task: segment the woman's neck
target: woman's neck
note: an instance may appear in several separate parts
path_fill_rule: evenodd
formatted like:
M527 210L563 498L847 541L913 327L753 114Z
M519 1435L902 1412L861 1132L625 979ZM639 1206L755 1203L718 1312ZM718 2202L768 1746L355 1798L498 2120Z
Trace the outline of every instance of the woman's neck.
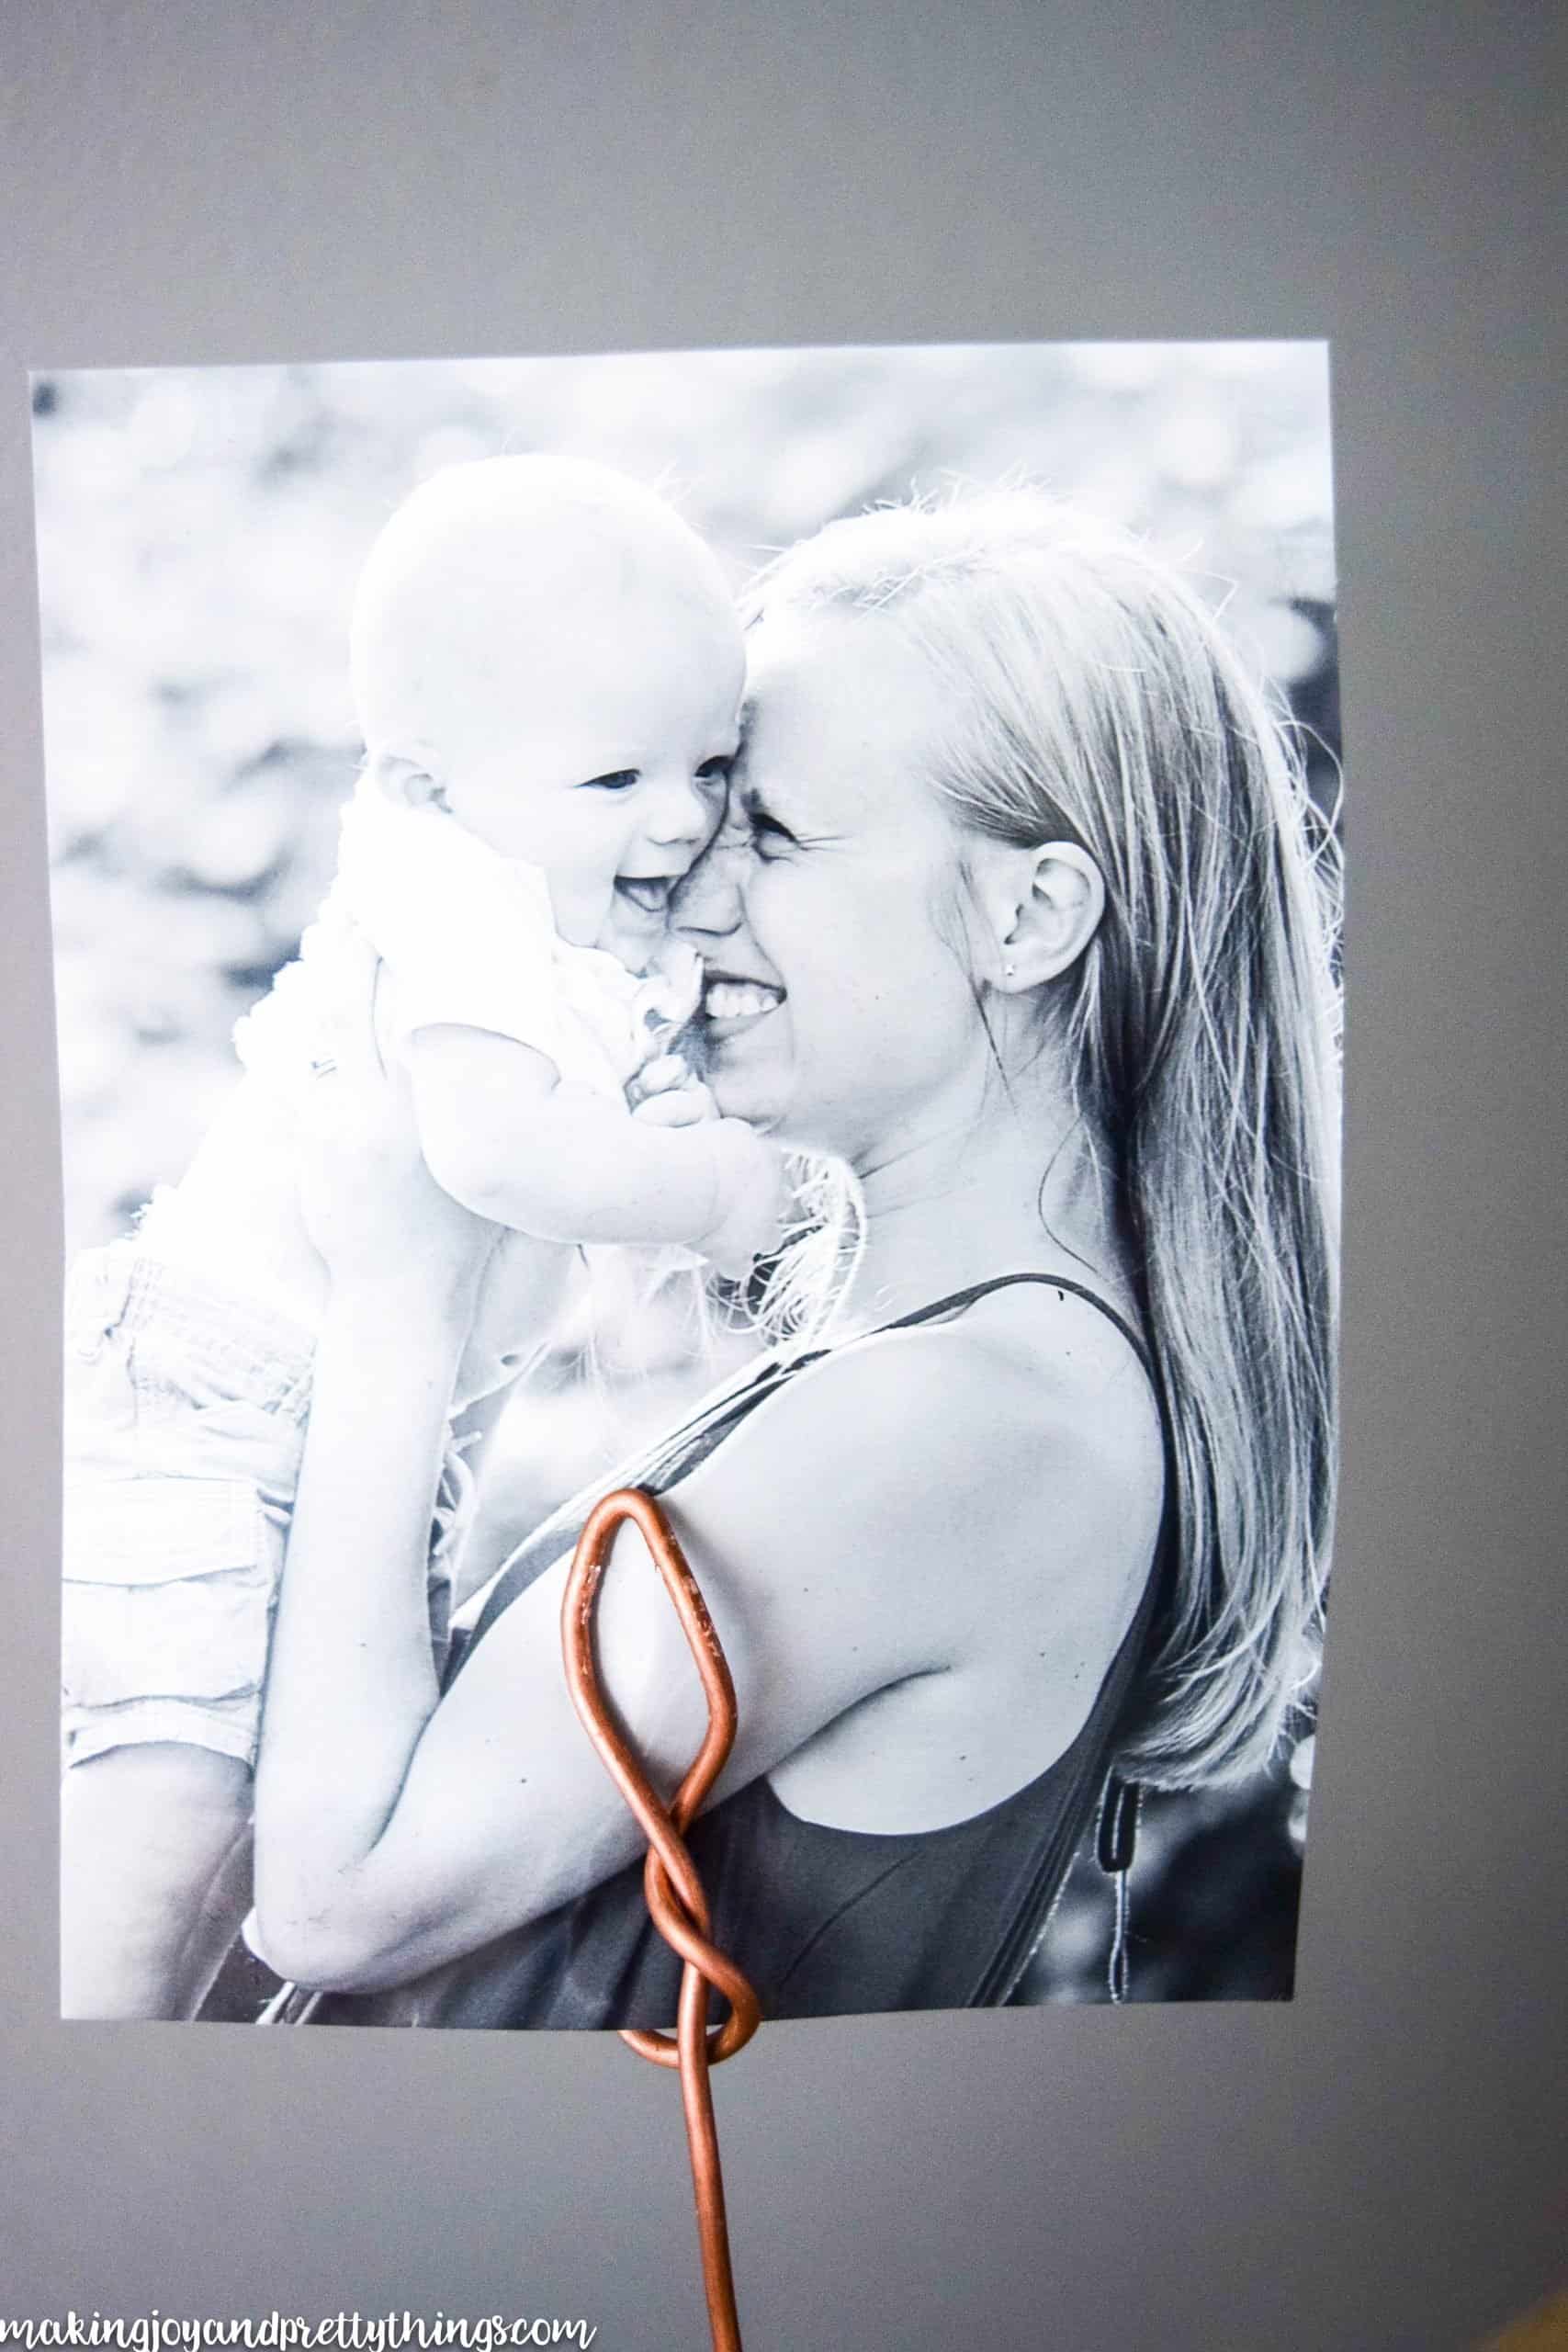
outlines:
M1116 1232L1109 1155L1102 1143L1097 1152L1089 1127L1053 1090L1040 1084L998 1102L993 1091L978 1116L972 1103L962 1115L937 1115L878 1155L860 1174L864 1223L863 1248L830 1324L834 1338L866 1329L937 1298L1004 1272L1071 1271L1131 1306L1124 1255Z

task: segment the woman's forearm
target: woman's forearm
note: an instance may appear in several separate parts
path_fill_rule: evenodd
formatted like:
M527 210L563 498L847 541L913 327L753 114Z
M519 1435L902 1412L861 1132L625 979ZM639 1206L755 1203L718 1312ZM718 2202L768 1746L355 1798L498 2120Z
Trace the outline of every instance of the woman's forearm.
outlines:
M392 1815L415 1745L439 1695L429 1628L425 1571L449 1406L472 1299L413 1279L334 1293L317 1352L311 1414L271 1650L256 1782L256 1897L267 1937L282 1946L352 1905L352 1883Z

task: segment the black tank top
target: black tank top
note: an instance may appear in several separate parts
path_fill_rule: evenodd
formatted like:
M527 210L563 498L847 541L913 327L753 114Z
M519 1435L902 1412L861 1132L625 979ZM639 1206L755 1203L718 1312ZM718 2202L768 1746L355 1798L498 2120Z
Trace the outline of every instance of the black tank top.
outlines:
M1079 1734L1044 1772L994 1806L944 1828L900 1834L858 1832L807 1821L790 1813L762 1775L697 1818L687 1837L712 1908L714 1938L756 1985L764 2017L801 2017L994 2005L1007 2001L1041 1935L1108 1777L1144 1656L1171 1546L1174 1511L1168 1429L1162 1530L1140 1603ZM639 1860L572 1901L406 1985L367 1995L286 1995L268 2015L276 2022L533 2028L668 2026L674 2021L681 1967L647 1917ZM498 1577L470 1632L456 1638L446 1687L512 1600L572 1546L593 1500L615 1485L667 1492L718 1447L741 1419L831 1350L822 1349L765 1363L640 1458L556 1513L520 1548ZM974 1285L881 1327L888 1331L953 1317L986 1295L1015 1283L1037 1283L1086 1300L1121 1330L1160 1393L1143 1341L1101 1297L1065 1276L1020 1272Z

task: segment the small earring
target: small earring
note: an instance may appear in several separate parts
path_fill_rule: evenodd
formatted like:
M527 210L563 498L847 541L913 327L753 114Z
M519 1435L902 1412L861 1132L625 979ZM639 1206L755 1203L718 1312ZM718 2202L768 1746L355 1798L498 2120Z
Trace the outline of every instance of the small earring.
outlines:
M1010 978L1015 976L1015 965L1009 961L1004 967L1005 977Z

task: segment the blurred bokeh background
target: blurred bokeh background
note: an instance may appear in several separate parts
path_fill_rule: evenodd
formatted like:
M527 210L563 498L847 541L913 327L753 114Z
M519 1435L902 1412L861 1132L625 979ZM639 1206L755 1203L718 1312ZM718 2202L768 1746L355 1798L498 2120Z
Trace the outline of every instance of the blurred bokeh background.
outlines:
M381 522L420 479L450 461L533 447L592 456L659 486L718 548L739 586L765 556L838 514L918 490L1027 477L1139 531L1184 564L1298 719L1314 797L1337 808L1338 722L1326 356L1320 345L1229 343L824 349L271 368L73 372L34 379L34 446L67 1238L70 1252L119 1232L156 1183L176 1179L234 1073L231 1028L291 954L332 873L336 818L359 755L346 680L345 625L355 574ZM1272 1770L1240 1790L1152 1800L1145 1807L1132 1891L1133 1998L1282 1997L1290 1994L1311 1744L1303 1736ZM486 1560L713 1379L714 1363L691 1362L686 1325L653 1307L636 1329L617 1329L590 1379L576 1339L564 1332L539 1383L506 1417L474 1543ZM1021 1998L1104 1999L1112 1888L1088 1854L1076 1868Z

